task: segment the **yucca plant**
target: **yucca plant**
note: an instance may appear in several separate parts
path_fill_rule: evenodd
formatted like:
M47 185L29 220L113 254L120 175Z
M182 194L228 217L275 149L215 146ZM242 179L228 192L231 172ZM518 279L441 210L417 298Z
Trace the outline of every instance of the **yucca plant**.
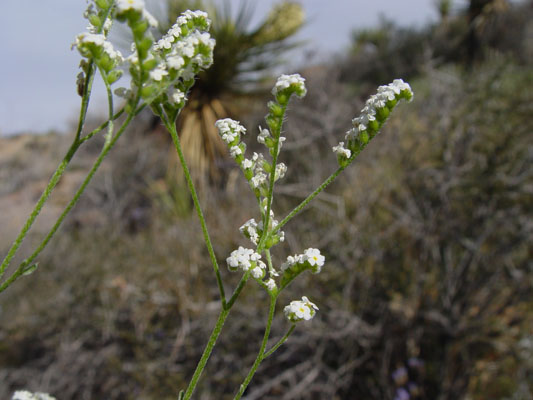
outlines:
M167 21L160 21L161 30L165 31L173 22L180 13L187 9L200 9L207 10L212 20L211 34L217 43L214 53L214 65L200 76L189 96L188 104L183 110L179 120L178 127L185 154L197 178L217 178L217 169L213 167L215 161L225 156L227 152L225 144L221 140L214 125L215 120L229 116L238 119L243 117L244 111L238 104L246 104L246 109L250 111L250 102L264 94L271 85L271 71L274 66L279 66L283 54L298 45L289 39L302 27L304 19L303 8L293 1L284 1L274 5L270 12L255 29L250 27L254 6L250 1L240 2L238 9L233 12L229 1L225 0L221 6L216 6L212 0L167 0Z

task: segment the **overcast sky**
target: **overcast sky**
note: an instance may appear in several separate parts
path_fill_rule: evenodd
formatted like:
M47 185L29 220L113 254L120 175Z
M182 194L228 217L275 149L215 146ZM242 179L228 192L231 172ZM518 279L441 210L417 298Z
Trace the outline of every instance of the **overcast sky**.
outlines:
M79 98L76 94L75 83L80 57L76 51L71 51L70 47L76 35L85 30L86 22L81 16L87 5L85 0L3 0L0 9L0 107L0 135L8 135L23 132L45 132L52 129L64 131L69 127L68 122L76 119L79 106ZM381 14L401 25L421 25L437 18L434 0L300 0L305 9L308 23L298 36L308 41L308 48L318 49L321 53L340 52L349 44L350 33L353 29L376 25ZM98 110L105 110L105 98L99 85L90 105ZM268 11L275 0L257 1L256 15L260 16ZM455 5L460 6L464 1L456 0Z

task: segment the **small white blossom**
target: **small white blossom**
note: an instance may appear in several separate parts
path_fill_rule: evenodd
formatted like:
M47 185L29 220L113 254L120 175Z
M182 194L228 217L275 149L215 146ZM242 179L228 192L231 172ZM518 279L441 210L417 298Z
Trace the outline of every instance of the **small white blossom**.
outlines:
M238 146L232 146L230 149L230 155L232 158L236 158L238 156L242 154L242 149Z
M185 93L177 88L171 88L168 93L169 101L174 104L179 104L186 99Z
M150 77L155 81L160 81L164 78L163 77L168 75L168 71L165 70L164 67L159 67L151 71L150 72Z
M312 266L312 269L314 273L319 273L321 270L322 265L323 267L325 260L325 256L321 255L320 250L313 248L308 248L308 249L304 251L304 257L307 262Z
M28 391L16 391L13 395L12 400L54 400L56 399L48 394L40 392L32 393Z
M339 145L333 147L333 152L334 152L338 155L345 156L343 157L350 158L351 155L351 151L348 149L344 148L344 142L340 142Z
M252 242L253 244L258 245L259 235L257 231L258 225L255 220L255 219L252 218L244 223L239 229L241 233L248 237Z
M117 13L120 14L127 11L132 10L137 11L142 13L145 9L145 4L143 0L117 0L116 5Z
M181 69L185 64L185 60L181 56L175 55L173 56L169 56L166 60L167 65L169 69L177 70Z
M361 111L361 115L352 120L353 128L347 132L345 137L347 141L352 141L358 138L360 132L363 132L372 127L377 119L378 111L383 111L387 112L386 108L388 102L405 98L411 101L413 93L409 85L400 79L396 79L390 84L379 87L376 94L372 95L366 102L364 107ZM382 114L380 122L383 122L384 117ZM336 152L343 151L339 148ZM389 113L384 113L385 117Z
M288 75L283 74L278 78L276 83L272 91L273 95L276 96L279 92L284 90L290 87L293 87L297 96L300 97L304 97L307 91L305 87L305 79L298 74Z
M246 128L239 123L241 122L228 118L216 120L215 125L218 130L220 135L224 141L228 144L232 143L237 137L240 137L240 134L246 134Z
M284 163L280 163L276 165L275 174L275 181L276 181L283 178L285 175L287 170L287 166Z
M253 163L252 161L248 159L244 159L242 163L242 167L245 169L251 169L253 167Z
M270 133L268 129L262 129L260 125L259 127L259 131L260 131L257 138L257 141L262 144L265 144L266 139L271 137Z
M261 255L257 253L251 249L244 248L241 246L236 250L234 250L226 260L227 263L230 270L234 271L240 269L247 272L250 268L258 267L263 269L264 263L260 262Z
M255 189L258 189L266 185L267 183L267 175L261 172L252 177L251 180L252 187Z
M309 320L313 318L318 308L314 303L310 302L307 297L303 296L301 301L297 300L293 301L288 305L284 309L284 313L289 321L295 323L304 320Z
M267 288L269 291L273 291L277 286L274 280L274 279L271 278L266 281L265 280L265 284Z
M256 279L262 279L265 273L265 271L258 266L251 270L251 275Z

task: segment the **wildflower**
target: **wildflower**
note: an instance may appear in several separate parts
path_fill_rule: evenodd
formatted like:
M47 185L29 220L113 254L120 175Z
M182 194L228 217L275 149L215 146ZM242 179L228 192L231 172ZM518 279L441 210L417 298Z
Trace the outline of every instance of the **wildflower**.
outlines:
M286 262L283 263L281 267L282 271L286 271L291 275L296 275L303 271L307 269L311 270L314 273L319 273L321 269L325 262L325 257L321 254L319 249L313 248L307 248L303 254L299 254L292 256L288 256ZM291 276L291 280L292 278L295 276Z
M299 98L303 98L307 92L305 85L305 79L298 74L288 75L282 74L278 79L272 91L273 95L277 97L280 93L284 92L289 95L295 93Z
M303 296L301 301L297 300L293 301L288 305L284 309L284 313L287 318L290 322L295 323L304 320L309 320L313 318L318 308L314 303L310 302L307 297Z
M396 79L392 83L379 87L376 94L372 95L365 103L360 115L352 120L353 128L346 133L345 138L347 144L347 148L343 147L345 142L340 142L338 146L333 146L333 151L337 154L339 165L345 166L348 160L354 152L360 151L379 130L385 122L391 111L396 105L398 101L404 99L410 102L413 97L413 93L409 85L400 79Z
M319 273L321 270L322 265L323 267L325 260L325 256L321 255L320 250L313 248L308 248L304 253L304 259L311 265L311 269L313 273Z
M264 263L260 262L261 255L257 253L251 249L244 248L241 246L236 250L234 250L226 260L228 267L231 271L235 271L239 269L247 271L251 268L258 266L263 269Z
M177 88L173 88L169 90L169 96L168 96L171 103L176 104L180 104L184 101L186 100L186 95L184 92Z
M56 399L48 394L40 392L32 393L28 391L16 391L13 395L12 400L54 400Z
M265 283L266 286L269 291L272 291L277 288L277 286L274 280L275 279L269 278Z
M232 158L236 158L238 156L242 154L242 149L238 146L232 146L230 149L230 155Z
M351 151L348 149L344 148L344 142L340 142L339 145L335 146L332 148L335 153L339 156L345 157L346 158L350 158L351 154Z
M164 78L163 77L168 75L168 72L164 69L165 68L161 66L151 71L150 72L150 77L155 81L160 81Z
M242 167L245 169L251 169L253 167L253 163L252 161L248 159L244 159L242 163Z
M245 222L239 229L242 234L251 240L253 244L257 245L259 240L260 236L258 232L258 225L254 219L253 218Z
M132 10L141 13L145 10L145 5L143 0L117 0L116 2L116 6L117 14L122 14L128 11Z
M259 126L259 131L260 131L257 138L257 141L262 144L266 144L267 139L271 139L270 131L268 129L264 129Z
M283 163L280 163L276 165L275 176L275 181L276 181L284 177L287 170L287 166Z

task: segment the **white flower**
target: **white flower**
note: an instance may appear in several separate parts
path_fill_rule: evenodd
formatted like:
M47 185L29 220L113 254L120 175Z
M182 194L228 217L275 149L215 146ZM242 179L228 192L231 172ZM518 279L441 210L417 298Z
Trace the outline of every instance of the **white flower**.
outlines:
M177 88L171 88L168 95L170 102L174 104L179 104L183 101L184 101L186 97L184 92Z
M260 262L261 255L257 253L251 249L244 248L241 246L236 250L234 250L226 260L227 263L230 270L234 271L240 268L244 271L248 271L252 266L252 268L259 267L260 269L264 269L264 263Z
M275 181L276 181L284 177L287 170L287 166L283 163L280 163L276 165L275 174Z
M221 137L224 135L228 135L235 138L237 136L241 134L246 134L246 128L239 123L241 122L228 118L216 120L215 125L218 130Z
M242 167L245 169L251 169L253 167L253 163L252 161L248 159L244 159L244 161L242 163Z
M178 70L182 68L185 64L185 60L180 56L174 55L176 56L169 56L166 60L167 66L171 69Z
M370 128L376 129L374 121L378 120L378 111L388 111L384 109L390 101L405 99L412 101L413 93L409 85L400 79L396 79L390 84L379 87L376 94L372 95L366 102L360 116L352 120L353 128L347 132L345 137L347 141L353 140L357 139L359 132L365 131ZM389 113L384 113L379 118L379 122L383 123ZM337 147L333 150L339 154L343 149Z
M339 145L333 147L333 152L334 152L338 155L345 156L343 157L350 158L351 155L351 151L348 149L344 148L344 142L340 142Z
M255 189L258 189L267 184L267 175L261 172L252 177L251 180L252 187Z
M256 267L251 270L251 275L256 279L262 279L264 275L264 270L259 267Z
M159 67L151 71L150 72L150 77L155 81L160 81L162 80L164 76L168 75L168 72L163 68L165 67Z
M260 125L259 127L259 131L260 131L258 135L257 140L259 143L264 144L266 139L271 137L270 133L268 129L262 129Z
M230 149L230 155L232 158L236 158L237 156L242 154L242 149L238 146L232 146Z
M325 260L325 256L321 255L320 250L313 248L308 248L308 249L304 251L304 257L306 261L310 264L314 273L319 273L321 270L322 265L323 267Z
M48 394L40 392L32 393L28 391L16 391L13 395L12 400L54 400L56 399Z
M310 302L307 297L303 296L301 301L297 300L293 301L288 305L284 309L284 313L289 321L295 323L304 320L309 320L313 318L318 308L314 303Z
M120 14L129 10L132 10L137 11L142 13L145 9L145 5L143 0L117 0L116 5L117 13Z
M305 83L305 79L298 74L288 75L282 74L278 79L272 91L273 95L276 96L279 92L291 87L295 88L295 93L299 98L305 96L306 92Z
M274 279L271 278L266 281L265 280L265 284L267 288L269 291L273 291L277 286L274 280Z
M248 237L252 242L253 244L258 245L259 235L257 231L258 225L255 220L255 219L252 218L244 223L239 229L241 233Z

